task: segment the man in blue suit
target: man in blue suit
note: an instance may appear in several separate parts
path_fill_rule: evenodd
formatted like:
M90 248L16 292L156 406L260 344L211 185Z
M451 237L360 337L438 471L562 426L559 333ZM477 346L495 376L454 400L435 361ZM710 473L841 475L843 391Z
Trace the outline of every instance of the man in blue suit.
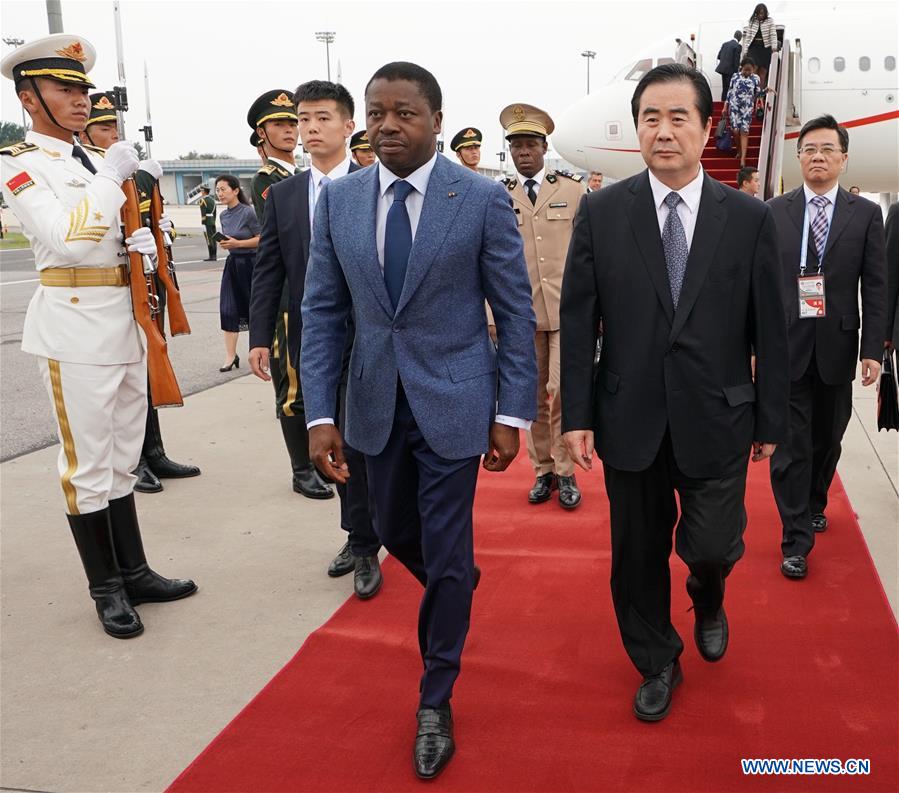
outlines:
M310 438L310 456L324 473L338 481L360 474L345 463L342 437L333 424L333 394L339 380L345 323L353 311L358 332L350 364L345 431L347 443L364 453L376 530L383 544L425 587L419 618L419 642L424 666L414 753L414 771L424 779L441 772L454 751L450 699L458 673L478 573L473 560L472 509L480 458L488 471L503 471L518 454L520 429L528 427L536 412L535 318L521 239L505 188L437 155L435 142L442 122L440 87L431 73L415 64L391 63L377 71L366 87L367 135L381 162L326 186L318 202L302 307L303 323L301 374ZM490 342L484 312L485 300L491 305L501 343L498 350Z

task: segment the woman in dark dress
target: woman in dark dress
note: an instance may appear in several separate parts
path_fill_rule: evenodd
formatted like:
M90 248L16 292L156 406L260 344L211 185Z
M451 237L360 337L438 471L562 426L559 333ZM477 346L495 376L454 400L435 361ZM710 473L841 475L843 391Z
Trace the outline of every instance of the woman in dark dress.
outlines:
M741 59L750 56L756 65L757 73L762 88L766 87L772 53L780 48L774 21L769 15L768 10L765 4L760 3L755 8L753 13L743 31Z
M217 177L215 188L217 200L228 207L219 215L222 233L228 238L218 243L228 253L223 272L220 294L220 318L225 342L226 358L219 371L224 372L240 366L236 348L239 331L248 329L250 295L256 248L259 240L260 226L255 212L240 186L239 180L234 175L226 174Z

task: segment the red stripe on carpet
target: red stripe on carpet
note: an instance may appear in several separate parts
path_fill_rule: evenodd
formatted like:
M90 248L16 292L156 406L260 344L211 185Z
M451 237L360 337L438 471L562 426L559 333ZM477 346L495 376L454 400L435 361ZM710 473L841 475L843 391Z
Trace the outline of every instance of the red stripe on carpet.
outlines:
M896 791L899 787L897 768L897 628L845 492L838 480L833 487L828 531L819 537L805 582L788 581L779 573L779 524L764 465L751 465L745 556L729 578L726 604L732 632L728 657L714 666L701 661L692 641L692 615L684 589L685 567L673 556L673 621L684 639L684 679L667 720L654 724L639 723L631 713L632 696L640 680L620 645L608 584L610 557L608 507L599 470L580 478L585 500L575 513L564 513L555 502L533 508L524 501L533 476L524 455L503 476L481 472L476 508L476 554L484 576L475 595L472 625L453 702L458 753L431 789L447 791L666 791ZM415 630L420 587L393 558L384 565L385 587L372 602L349 600L170 786L172 793L243 791L422 791L410 767L420 666ZM740 759L767 758L870 758L870 776L743 776Z

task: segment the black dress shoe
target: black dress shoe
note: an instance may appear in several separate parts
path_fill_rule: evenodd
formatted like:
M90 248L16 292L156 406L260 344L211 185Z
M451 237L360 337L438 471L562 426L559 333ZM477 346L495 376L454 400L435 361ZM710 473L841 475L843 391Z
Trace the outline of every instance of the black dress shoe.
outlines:
M379 560L377 555L358 557L356 562L354 574L354 592L359 599L365 600L374 597L381 588L383 581Z
M164 453L160 455L147 457L147 461L152 471L159 479L168 478L185 478L194 477L200 475L201 471L198 466L178 463L171 460Z
M633 710L637 718L644 721L658 721L664 719L670 710L673 691L676 686L680 684L683 679L679 660L671 661L658 675L645 677L635 696Z
M324 500L333 498L335 494L334 490L324 481L315 466L311 463L304 468L295 471L293 475L292 485L294 491L308 498Z
M806 577L808 570L806 557L799 555L784 557L781 567L782 574L786 577L794 579L802 579Z
M329 577L340 577L347 574L355 569L356 563L356 558L350 550L348 541L338 552L330 564L327 572Z
M817 534L826 531L828 524L827 517L823 514L819 513L811 515L811 523L812 527Z
M558 488L558 483L554 473L548 473L543 475L537 476L535 483L528 495L528 499L529 503L534 504L542 503L548 501L551 497L552 491Z
M724 656L728 645L729 634L727 618L723 606L715 610L694 606L694 639L699 652L703 659L709 662L716 662Z
M135 491L143 493L155 493L163 491L163 486L159 479L150 467L145 457L141 456L139 464L133 473L137 476L137 480L134 486Z
M561 506L565 509L571 510L576 508L580 504L582 496L576 482L575 475L569 476L558 476L559 500Z
M473 565L473 591L477 589L480 582L481 576L481 570L478 565Z
M450 706L448 704L440 708L421 708L417 713L418 728L413 751L413 762L416 775L422 779L430 779L436 777L447 764L453 755L455 747L453 737L453 721Z

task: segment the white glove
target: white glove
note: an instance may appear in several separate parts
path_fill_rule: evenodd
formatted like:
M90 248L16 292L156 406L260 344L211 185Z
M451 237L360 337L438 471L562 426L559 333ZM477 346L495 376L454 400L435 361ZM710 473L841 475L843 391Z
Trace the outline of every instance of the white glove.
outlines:
M150 229L145 227L139 227L125 241L128 252L141 254L149 257L152 261L152 271L156 270L158 254L154 235Z
M159 180L163 173L162 168L156 160L149 159L140 161L138 169L146 172L154 178L154 180Z
M115 142L107 151L102 165L97 174L106 176L120 184L134 173L140 162L133 144L126 141Z
M160 231L164 234L171 234L173 228L173 224L166 214L161 214L158 223L158 227Z

